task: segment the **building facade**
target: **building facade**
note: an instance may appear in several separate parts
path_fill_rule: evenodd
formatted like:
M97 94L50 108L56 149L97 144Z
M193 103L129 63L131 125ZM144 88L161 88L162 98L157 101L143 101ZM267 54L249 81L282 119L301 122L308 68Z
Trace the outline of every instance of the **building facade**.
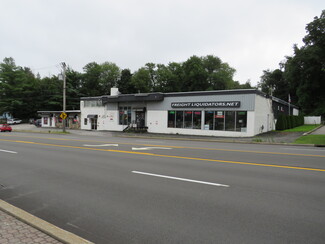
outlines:
M294 115L298 115L299 112L297 107L274 97L270 97L258 90L254 89L193 92L159 93L119 94L117 88L113 88L110 96L88 97L81 98L80 107L81 114L80 127L85 130L122 131L128 128L145 128L148 132L153 133L197 135L233 137L249 137L275 129L275 122L278 114L282 113Z
M60 113L61 115L62 111L38 111L38 113L41 118L41 126L47 128L62 128L63 126L63 121L61 117L60 119ZM73 129L80 129L80 110L67 110L66 112L67 116L66 121L65 119L66 124L66 128Z

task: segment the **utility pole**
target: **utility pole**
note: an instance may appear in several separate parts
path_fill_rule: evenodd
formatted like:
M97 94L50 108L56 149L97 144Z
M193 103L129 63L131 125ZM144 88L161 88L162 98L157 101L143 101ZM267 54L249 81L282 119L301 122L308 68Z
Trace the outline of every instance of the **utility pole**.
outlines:
M63 70L63 114L66 114L66 66L65 62L63 62L61 63ZM63 127L63 131L65 134L66 130L66 117L63 117L62 119Z

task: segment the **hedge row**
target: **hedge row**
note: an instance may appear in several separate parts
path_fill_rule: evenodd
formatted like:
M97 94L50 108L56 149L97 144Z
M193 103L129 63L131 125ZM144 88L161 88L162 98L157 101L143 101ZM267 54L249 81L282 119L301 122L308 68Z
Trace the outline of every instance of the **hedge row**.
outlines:
M290 115L290 116L282 114L280 114L277 120L276 125L276 130L283 130L290 129L295 127L300 126L304 124L304 116L301 115L297 116Z

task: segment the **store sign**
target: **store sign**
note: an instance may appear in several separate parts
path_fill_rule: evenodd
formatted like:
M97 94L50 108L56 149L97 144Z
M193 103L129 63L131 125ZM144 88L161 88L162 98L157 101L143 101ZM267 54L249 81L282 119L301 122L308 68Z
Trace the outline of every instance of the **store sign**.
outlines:
M223 102L175 102L171 103L171 107L174 108L223 108L227 107L232 108L236 108L240 107L240 101L225 101Z

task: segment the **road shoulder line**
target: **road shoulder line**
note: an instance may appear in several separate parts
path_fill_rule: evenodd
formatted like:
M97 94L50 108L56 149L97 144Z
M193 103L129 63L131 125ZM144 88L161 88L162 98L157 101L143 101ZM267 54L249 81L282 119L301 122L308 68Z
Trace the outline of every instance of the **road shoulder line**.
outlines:
M13 216L18 219L27 224L60 241L67 244L72 244L76 243L85 244L91 244L93 243L76 235L72 233L62 229L54 225L35 216L27 212L8 203L0 199L0 209L5 212Z

